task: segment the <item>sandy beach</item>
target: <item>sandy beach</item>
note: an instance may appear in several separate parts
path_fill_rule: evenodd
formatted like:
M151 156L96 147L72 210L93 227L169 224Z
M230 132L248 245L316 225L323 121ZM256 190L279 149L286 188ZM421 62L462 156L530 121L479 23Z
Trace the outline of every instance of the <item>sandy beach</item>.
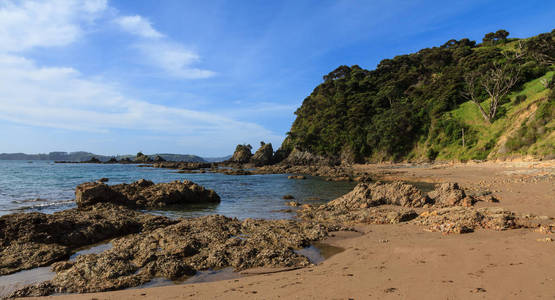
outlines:
M75 294L45 297L35 299L219 299L551 299L555 298L555 241L555 234L529 229L498 231L479 229L472 233L447 235L437 232L427 232L425 227L404 223L388 225L360 225L355 228L360 232L337 232L324 243L345 249L319 264L305 268L274 273L248 276L230 280L88 294ZM424 166L392 165L357 165L353 168L379 174L382 179L401 179L411 181L443 182L454 181L469 190L488 189L499 199L499 203L477 202L476 207L493 206L506 208L520 213L551 217L555 216L555 160L539 162L514 162L454 164L439 164Z

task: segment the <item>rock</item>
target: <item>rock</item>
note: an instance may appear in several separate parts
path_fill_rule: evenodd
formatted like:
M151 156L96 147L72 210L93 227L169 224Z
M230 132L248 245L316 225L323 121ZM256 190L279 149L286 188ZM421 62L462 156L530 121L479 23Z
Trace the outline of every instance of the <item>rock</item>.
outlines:
M248 145L237 145L237 146L233 155L230 160L231 162L238 163L248 163L250 160L252 156L251 149L252 151L252 146Z
M162 157L160 155L156 155L156 156L153 161L157 163L161 162L165 162L166 160Z
M517 215L510 211L500 208L483 208L477 209L458 206L452 206L424 212L412 222L429 227L429 231L435 231L445 233L464 233L471 232L478 228L485 229L498 230L514 229L524 227L528 227Z
M307 151L303 151L296 148L294 148L286 158L281 162L288 165L302 166L300 165L334 165L339 163L339 161L335 160L311 153Z
M353 181L353 179L351 177L347 176L339 176L335 177L329 177L325 180L330 181Z
M92 157L88 160L83 162L84 163L101 163L101 162L98 158L94 157Z
M85 207L97 203L110 203L137 208L149 208L162 207L170 205L180 205L194 203L220 203L220 197L212 190L207 189L190 181L176 181L168 183L163 183L155 184L151 181L142 179L131 184L120 184L111 186L101 183L84 183L76 187L76 202L79 207Z
M297 207L301 204L299 202L293 201L289 201L291 202L286 202L286 205L293 207Z
M78 207L83 207L92 205L101 202L109 203L107 202L122 204L125 200L121 194L116 192L107 185L103 183L95 182L87 182L77 186L75 191L76 201Z
M284 195L282 198L286 200L289 200L294 199L296 198L292 195Z
M135 159L135 162L142 163L147 163L152 162L152 160L149 156L145 155L141 152L138 152Z
M109 180L109 178L106 178L105 177L98 179L97 182L102 183L110 181Z
M223 173L227 175L252 175L254 174L250 171L249 171L242 169L224 169Z
M210 163L196 162L170 162L165 161L161 162L156 162L151 165L151 167L158 168L178 169L181 170L198 170L204 168L209 168L212 166Z
M401 182L385 183L378 182L374 184L368 183L360 183L349 193L339 198L329 202L328 205L332 207L359 208L363 203L370 207L388 204L409 207L421 207L431 201L422 193L422 192L412 185Z
M273 161L273 156L274 152L273 151L272 144L270 143L266 144L263 142L261 142L261 146L250 159L251 163L253 163L256 167L268 165L272 163Z
M444 183L442 184L434 190L428 193L428 195L433 201L435 205L441 206L445 207L450 206L460 205L465 206L472 206L476 202L474 198L470 196L467 196L464 190L460 188L458 184L449 182L450 183Z
M72 209L52 214L34 213L20 213L7 215L0 217L0 271L0 275L8 274L22 270L48 265L53 262L68 258L74 249L116 237L169 225L175 222L163 217L150 215L115 206L111 204L98 204L82 209Z
M302 180L307 178L306 177L302 175L292 175L288 176L288 179L298 179Z
M178 223L141 234L134 234L111 241L114 247L98 254L80 255L75 261L60 263L53 266L57 274L52 280L24 288L13 294L19 296L29 296L48 295L54 293L73 293L96 292L126 288L141 285L157 277L173 280L180 280L194 274L197 270L216 269L231 267L236 271L260 267L277 267L284 268L301 267L310 265L308 258L298 254L293 250L308 246L310 242L325 237L333 228L314 223L285 220L259 220L247 219L243 221L217 215L179 220Z

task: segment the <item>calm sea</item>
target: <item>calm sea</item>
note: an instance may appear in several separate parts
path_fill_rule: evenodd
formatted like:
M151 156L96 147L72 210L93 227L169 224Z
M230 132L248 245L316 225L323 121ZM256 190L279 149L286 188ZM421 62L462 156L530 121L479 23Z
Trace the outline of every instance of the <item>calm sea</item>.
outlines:
M16 212L38 211L48 213L75 207L73 199L75 187L80 183L96 180L103 177L109 178L108 184L130 183L144 177L157 183L187 179L214 190L220 195L222 202L217 205L191 207L184 209L152 212L174 217L187 217L211 214L220 214L241 219L248 218L290 218L293 214L282 211L286 206L282 196L288 194L293 195L299 203L319 204L333 199L350 191L355 183L341 182L328 182L318 177L309 177L305 180L288 180L286 174L240 176L208 173L200 174L180 174L173 170L143 167L135 165L69 164L56 164L50 161L0 161L0 215Z

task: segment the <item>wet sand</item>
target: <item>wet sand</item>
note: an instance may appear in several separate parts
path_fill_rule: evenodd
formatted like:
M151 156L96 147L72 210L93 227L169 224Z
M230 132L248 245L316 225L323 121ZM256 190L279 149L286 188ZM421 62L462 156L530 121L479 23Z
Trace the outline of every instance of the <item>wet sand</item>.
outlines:
M367 225L358 227L359 233L340 233L324 242L345 249L314 267L266 274L254 275L229 280L89 294L56 296L40 298L65 299L241 299L555 299L555 241L555 234L546 234L527 229L501 231L479 230L473 233L446 235L435 232L426 232L423 227L407 224L391 225ZM420 167L397 165L358 165L353 167L382 174L381 179L398 179L434 182L457 181L465 188L477 191L489 190L501 201L497 203L478 202L478 206L499 206L519 212L555 217L555 161L541 162L524 162L441 165Z

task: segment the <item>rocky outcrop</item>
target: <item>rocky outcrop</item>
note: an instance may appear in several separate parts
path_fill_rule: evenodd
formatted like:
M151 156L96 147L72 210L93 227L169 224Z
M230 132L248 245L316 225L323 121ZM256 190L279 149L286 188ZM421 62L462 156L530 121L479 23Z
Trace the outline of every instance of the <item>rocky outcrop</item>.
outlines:
M81 209L72 209L52 214L34 213L20 213L7 215L0 217L0 275L8 274L22 270L48 265L54 262L67 258L73 250L79 247L96 243L104 240L129 234L149 230L174 223L175 222L163 217L150 215L137 212L109 204L98 204Z
M376 182L378 183L360 183L349 193L318 207L308 206L298 212L299 216L303 219L307 219L325 223L350 224L356 223L377 224L386 224L404 222L411 220L419 216L414 210L408 208L417 208L431 205L430 199L414 186L400 182L388 183Z
M110 203L127 206L135 208L153 208L162 207L170 205L181 205L195 203L216 203L220 202L220 197L212 190L207 189L188 180L155 184L151 181L142 179L131 184L121 184L109 186L103 183L95 182L84 183L77 186L75 194L78 207L84 207L92 205L96 203Z
M302 151L296 148L294 148L288 156L282 162L283 164L290 165L334 165L339 162L331 159L311 153L307 151Z
M57 263L52 266L56 274L54 279L34 286L30 286L16 292L13 296L38 296L64 292L95 292L125 288L139 285L147 282L156 277L161 277L171 280L177 280L194 274L198 270L232 267L237 271L257 267L301 267L311 264L307 258L296 253L294 249L305 247L312 241L325 237L332 228L312 223L301 223L290 220L277 220L271 221L247 219L243 221L216 215L182 220L179 223L152 231L145 234L136 234L112 240L113 248L98 254L81 255L74 261Z
M422 207L427 204L431 204L430 199L418 189L412 185L401 182L385 183L378 182L376 183L360 183L349 193L339 198L329 202L327 205L332 208L339 207L347 209L362 208L384 205L395 205L407 207Z
M273 155L274 153L273 148L271 143L266 144L263 142L261 142L261 146L255 153L251 158L251 163L252 163L257 167L271 164L273 160Z
M149 156L145 155L141 152L137 153L137 154L134 162L143 163L148 163L152 162L152 160Z
M445 183L440 185L434 190L426 195L413 186L402 182L384 183L359 183L352 192L318 207L306 206L297 213L301 219L309 220L329 224L355 224L359 223L374 224L385 224L411 221L412 223L425 226L427 231L435 231L447 234L452 233L466 233L479 229L502 230L518 228L538 228L545 220L539 217L519 215L502 208L476 208L472 207L475 201L473 197L467 196L464 190L455 183Z
M500 230L514 229L524 227L535 227L539 224L532 224L527 221L525 217L519 216L512 212L501 208L481 208L477 209L458 206L452 206L423 212L413 222L427 227L429 231L440 232L448 234L451 233L467 233L479 228L481 229Z
M165 162L166 160L162 157L160 155L156 155L156 156L153 161L153 162L157 163L161 162Z
M251 149L252 151L252 146L250 145L237 145L237 146L233 155L229 161L235 163L241 163L239 164L247 163L249 162L252 156Z
M435 205L442 206L460 206L460 205L469 207L473 205L476 201L473 197L467 196L464 190L460 188L458 184L450 182L441 184L434 190L428 193L428 195L433 201Z

